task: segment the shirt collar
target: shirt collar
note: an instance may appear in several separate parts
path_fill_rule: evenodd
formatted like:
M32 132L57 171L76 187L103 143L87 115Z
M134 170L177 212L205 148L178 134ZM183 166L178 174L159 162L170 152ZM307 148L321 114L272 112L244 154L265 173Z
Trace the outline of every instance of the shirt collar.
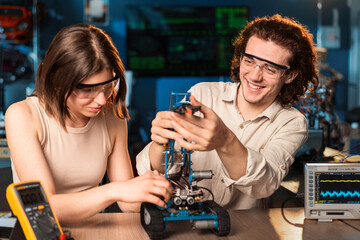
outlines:
M222 97L222 101L227 102L236 102L237 92L240 85L240 81L232 84L226 84L224 89L223 91L224 93ZM274 102L255 118L265 117L270 118L268 119L273 120L278 113L283 109L283 107L280 102L281 101L277 98Z
M236 100L237 95L237 91L240 85L240 82L234 82L236 83L229 84L225 84L224 91L223 89L224 94L222 96L222 100L226 102L231 102L231 101L235 102Z
M268 107L265 109L263 113L259 114L258 117L260 117L264 116L268 118L272 121L276 116L283 108L283 106L281 104L279 99L277 97L274 102Z

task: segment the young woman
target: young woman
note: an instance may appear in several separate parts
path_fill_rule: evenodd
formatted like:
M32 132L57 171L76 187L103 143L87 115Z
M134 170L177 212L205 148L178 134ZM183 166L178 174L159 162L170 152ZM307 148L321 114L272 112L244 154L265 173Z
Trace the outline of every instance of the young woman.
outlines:
M53 208L60 222L65 223L81 221L99 212L114 202L117 202L122 211L139 211L140 202L149 202L165 207L165 203L169 200L172 189L168 181L156 171L149 171L143 176L134 178L127 148L127 124L126 120L129 116L125 105L126 85L123 65L117 51L108 35L98 28L85 24L77 24L62 29L55 37L38 69L35 89L33 94L25 100L15 103L8 108L5 118L6 134L11 154L14 182L33 180L40 180L48 193ZM111 183L99 186L106 171Z

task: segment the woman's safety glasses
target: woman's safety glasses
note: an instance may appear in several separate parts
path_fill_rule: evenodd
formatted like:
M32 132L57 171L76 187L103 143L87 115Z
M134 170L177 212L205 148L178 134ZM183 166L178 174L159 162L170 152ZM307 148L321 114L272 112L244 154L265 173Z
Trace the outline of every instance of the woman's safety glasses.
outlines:
M117 85L119 81L119 77L118 76L114 76L113 78L104 82L99 83L95 84L83 84L79 83L74 90L75 95L79 97L80 98L86 98L86 99L90 98L94 98L100 94L102 91L104 94L105 98L109 98L110 97L112 92L115 90L115 86Z

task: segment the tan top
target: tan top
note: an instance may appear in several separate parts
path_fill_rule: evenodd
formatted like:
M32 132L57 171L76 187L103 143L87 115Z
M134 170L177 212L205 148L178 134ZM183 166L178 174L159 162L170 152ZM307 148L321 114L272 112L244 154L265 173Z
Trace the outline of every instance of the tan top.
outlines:
M96 186L101 182L106 170L108 157L111 152L111 145L104 115L100 114L96 117L90 119L86 126L78 128L67 127L67 133L54 118L47 115L44 109L40 104L37 97L30 97L30 98L39 112L44 135L41 142L41 146L53 177L54 179L56 193L69 193L82 191ZM14 182L19 182L14 166L12 164Z
M215 201L228 209L248 209L256 206L260 206L260 199L270 196L279 187L282 180L287 174L290 166L294 161L295 155L298 150L307 138L307 122L305 118L299 111L292 107L288 108L283 108L277 100L267 108L263 113L259 114L256 118L245 121L236 106L236 99L239 83L227 82L215 82L213 83L200 83L192 87L189 91L200 102L215 111L225 124L237 137L248 150L248 159L246 175L236 180L230 178L218 155L215 150L206 152L194 151L191 156L193 163L192 170L212 170L214 175L212 179L205 179L199 182L198 185L211 189L215 197ZM137 156L137 169L140 175L150 168L149 150L151 143Z

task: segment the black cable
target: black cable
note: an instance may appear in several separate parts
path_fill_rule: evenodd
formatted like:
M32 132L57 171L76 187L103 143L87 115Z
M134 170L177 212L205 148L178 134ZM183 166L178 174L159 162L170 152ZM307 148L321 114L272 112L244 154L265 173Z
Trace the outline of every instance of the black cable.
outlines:
M281 206L281 212L282 216L286 222L296 227L298 227L303 228L304 226L303 224L293 223L289 221L286 217L284 213L284 207L287 202L291 199L293 198L296 199L302 198L305 196L302 194L298 194L300 195L292 196L291 196L284 200ZM360 229L343 220L344 219L336 219L338 220L352 228L360 232Z
M360 232L360 229L352 225L347 222L346 222L342 219L337 219L340 221L352 228Z
M214 201L214 196L211 190L205 187L202 187L198 186L199 189L203 189L207 190L210 194L212 198L211 201L211 203L207 206L205 207L211 207Z
M298 227L303 228L303 224L293 223L289 221L286 217L284 213L284 209L285 205L290 199L295 198L295 199L299 198L303 198L304 196L301 194L295 196L291 196L284 200L281 206L281 212L282 216L286 222L296 227Z

